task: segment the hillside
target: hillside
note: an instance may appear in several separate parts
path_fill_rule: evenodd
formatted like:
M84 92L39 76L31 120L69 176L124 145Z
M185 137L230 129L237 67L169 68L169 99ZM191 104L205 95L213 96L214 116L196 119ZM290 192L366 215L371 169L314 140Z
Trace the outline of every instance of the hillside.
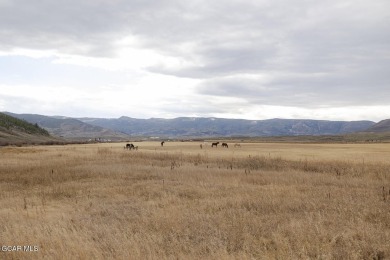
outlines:
M111 140L126 139L129 137L125 134L116 132L110 129L108 129L98 126L85 123L79 120L73 118L59 117L54 117L32 114L19 114L7 113L7 114L26 121L32 123L36 124L47 130L50 134L68 139L92 139L97 138Z
M323 135L335 135L344 134L362 131L375 124L370 121L351 121L353 122L339 121L311 120L281 119L257 120L229 119L217 118L195 118L185 117L170 119L160 119L156 118L146 119L138 119L127 117L121 117L117 119L91 118L80 118L79 120L89 124L111 129L135 136L177 137L209 137L218 136L222 137L241 136L245 137L278 136Z
M382 133L386 132L390 132L390 119L385 119L387 120L383 120L365 130L365 132Z
M59 141L59 139L51 136L46 130L40 127L36 124L32 124L23 120L19 119L3 113L0 113L0 145L19 144L44 143L56 141Z

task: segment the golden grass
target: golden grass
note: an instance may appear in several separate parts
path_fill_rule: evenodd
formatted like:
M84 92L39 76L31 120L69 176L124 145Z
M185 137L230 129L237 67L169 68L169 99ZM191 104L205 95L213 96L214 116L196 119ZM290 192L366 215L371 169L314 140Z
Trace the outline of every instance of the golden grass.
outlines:
M0 251L0 259L229 259L384 259L390 257L390 165L390 146L382 144L266 144L243 143L241 148L212 148L206 145L202 150L196 142L167 142L163 148L156 142L141 142L138 151L123 150L123 144L111 144L8 148L0 148L0 246L37 246L38 252Z

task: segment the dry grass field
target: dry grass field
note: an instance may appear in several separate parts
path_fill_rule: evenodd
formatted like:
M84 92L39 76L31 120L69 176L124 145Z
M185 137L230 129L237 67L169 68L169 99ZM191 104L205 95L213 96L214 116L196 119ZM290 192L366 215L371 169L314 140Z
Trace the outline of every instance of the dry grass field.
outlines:
M123 150L124 144L105 144L21 147L0 147L0 259L385 259L390 257L390 144L330 144L244 143L235 148L233 143L229 143L229 148L215 148L195 142L167 142L162 148L158 142L138 142L139 150Z

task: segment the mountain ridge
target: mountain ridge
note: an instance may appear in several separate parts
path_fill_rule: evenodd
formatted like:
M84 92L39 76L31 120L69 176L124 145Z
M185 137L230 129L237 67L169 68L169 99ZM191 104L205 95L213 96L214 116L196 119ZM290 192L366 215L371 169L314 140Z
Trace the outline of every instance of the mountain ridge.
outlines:
M36 124L45 129L52 135L62 137L68 139L94 139L96 138L109 140L114 139L119 140L129 138L126 134L116 132L110 129L108 129L98 126L88 124L81 121L76 118L67 117L59 116L47 116L35 114L18 114L7 112L5 114L24 120L31 123Z
M0 146L8 145L13 144L11 145L33 144L52 143L61 141L60 139L52 136L48 133L48 131L35 124L30 123L26 121L16 118L4 113L0 113Z
M226 137L256 137L279 136L299 136L310 135L314 136L327 135L340 135L359 132L363 132L375 127L376 123L368 120L352 121L340 121L305 119L290 119L276 118L261 120L235 119L211 117L179 117L170 119L160 118L139 119L127 116L123 116L116 118L108 118L86 117L75 118L63 116L46 116L34 114L15 114L7 112L8 114L39 125L47 130L54 135L61 136L68 139L75 138L112 138L115 140L124 140L133 137L189 138Z
M390 132L390 119L386 119L379 122L365 130L365 132L381 133L386 132Z
M317 135L333 135L351 133L365 130L376 123L367 120L355 121L337 121L304 119L280 119L280 118L261 120L232 119L209 117L181 117L170 119L155 118L145 119L138 119L125 116L117 118L79 118L79 120L95 125L108 128L125 133L131 136L150 136L173 137L208 137L219 136L223 137L240 136L254 137L257 136L274 136Z

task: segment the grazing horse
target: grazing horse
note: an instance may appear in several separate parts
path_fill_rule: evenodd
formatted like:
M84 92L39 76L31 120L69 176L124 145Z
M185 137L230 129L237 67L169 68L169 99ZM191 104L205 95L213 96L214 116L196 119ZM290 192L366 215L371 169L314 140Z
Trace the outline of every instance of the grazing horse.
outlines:
M128 144L130 143L126 144L125 149L130 149L128 150L135 149L137 148L132 144Z
M162 141L161 144L162 148L163 146L165 142L166 141Z
M228 148L228 144L226 143L222 143L222 147L224 147Z
M213 146L217 147L219 143L220 142L214 142L213 144L212 142L212 147L215 147Z
M237 143L233 146L236 147L240 147L241 149L241 145L238 143Z

